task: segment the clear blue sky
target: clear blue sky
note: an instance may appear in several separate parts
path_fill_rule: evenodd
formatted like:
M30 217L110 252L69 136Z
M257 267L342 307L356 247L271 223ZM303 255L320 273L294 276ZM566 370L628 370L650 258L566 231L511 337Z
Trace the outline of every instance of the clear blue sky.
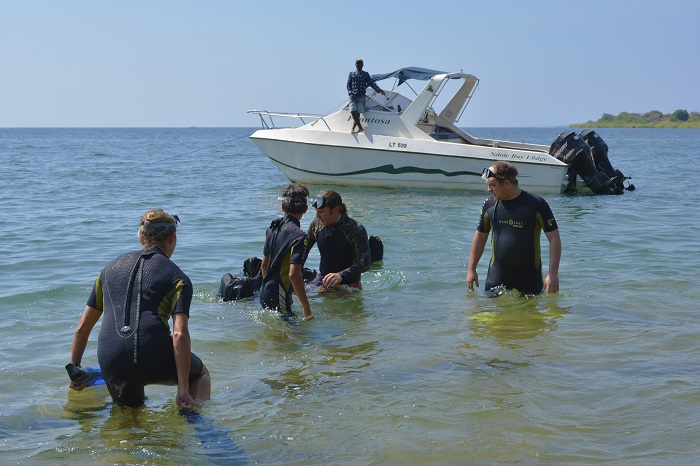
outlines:
M585 1L461 0L450 2L389 1L353 2L318 1L140 0L101 1L91 0L0 0L0 127L204 127L259 126L258 118L245 112L252 108L289 112L326 113L336 108L346 97L345 82L356 58L363 57L366 70L373 74L410 66L471 73L480 78L480 85L459 126L552 126L597 119L604 113L688 110L700 111L700 40L697 32L700 19L700 0L589 0Z

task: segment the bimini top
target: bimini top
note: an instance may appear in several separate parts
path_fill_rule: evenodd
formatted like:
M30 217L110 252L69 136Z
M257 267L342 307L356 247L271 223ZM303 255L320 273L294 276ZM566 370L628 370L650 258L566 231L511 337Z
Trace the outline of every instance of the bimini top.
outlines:
M416 67L407 67L389 73L372 75L372 78L376 81L380 81L386 79L396 77L399 81L399 85L409 79L413 79L426 81L431 79L434 76L441 74L449 74L446 72Z

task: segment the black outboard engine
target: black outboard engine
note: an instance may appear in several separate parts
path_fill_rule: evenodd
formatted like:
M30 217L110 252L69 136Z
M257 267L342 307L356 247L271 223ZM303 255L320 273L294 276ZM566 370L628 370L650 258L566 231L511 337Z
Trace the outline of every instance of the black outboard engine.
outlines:
M580 137L590 146L595 165L599 171L604 172L607 176L613 180L613 194L622 194L625 188L623 183L627 178L618 170L613 168L608 157L608 146L600 136L594 130L585 130L580 133ZM634 186L630 184L629 190L633 190Z
M567 190L575 188L575 178L576 174L580 175L584 182L594 193L601 194L607 194L611 192L611 186L613 182L604 172L600 172L595 166L589 145L573 131L562 132L550 147L549 154L570 166L569 175L569 183Z

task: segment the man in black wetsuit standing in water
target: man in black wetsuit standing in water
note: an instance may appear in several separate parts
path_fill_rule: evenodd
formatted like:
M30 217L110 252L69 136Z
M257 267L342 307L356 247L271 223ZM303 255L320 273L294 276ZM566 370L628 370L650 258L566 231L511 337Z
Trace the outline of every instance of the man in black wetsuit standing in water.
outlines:
M311 204L316 210L316 217L311 223L308 230L308 240L305 257L307 257L313 245L317 243L321 257L319 269L319 274L313 283L329 289L338 285L346 285L352 288L361 289L361 274L369 269L371 265L371 259L368 236L363 225L347 215L347 207L342 201L340 194L332 190L322 190L319 195L312 198Z
M492 242L492 255L486 280L485 289L495 294L499 287L518 290L525 295L535 295L545 290L549 293L559 292L558 272L562 248L558 227L549 205L542 197L522 190L518 185L517 170L510 162L499 161L483 171L482 177L486 181L487 189L492 195L483 204L477 229L472 241L466 282L470 290L474 290L474 284L479 285L476 267L483 253L489 232L493 229ZM540 247L540 234L543 230L549 242L549 267L547 275L543 283Z

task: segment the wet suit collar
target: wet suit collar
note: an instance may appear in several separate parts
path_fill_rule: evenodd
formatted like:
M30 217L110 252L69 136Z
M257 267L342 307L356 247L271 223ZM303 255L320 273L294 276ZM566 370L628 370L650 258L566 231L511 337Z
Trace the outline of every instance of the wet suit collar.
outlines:
M159 253L167 257L167 254L158 246L150 246L152 247L143 248L141 255L142 256L152 256Z
M297 217L292 214L285 214L284 218L285 222L290 221L300 227L300 221Z
M300 220L291 214L285 214L284 217L280 217L272 221L269 227L274 230L278 230L282 228L283 225L289 222L293 223L298 227L300 227Z

